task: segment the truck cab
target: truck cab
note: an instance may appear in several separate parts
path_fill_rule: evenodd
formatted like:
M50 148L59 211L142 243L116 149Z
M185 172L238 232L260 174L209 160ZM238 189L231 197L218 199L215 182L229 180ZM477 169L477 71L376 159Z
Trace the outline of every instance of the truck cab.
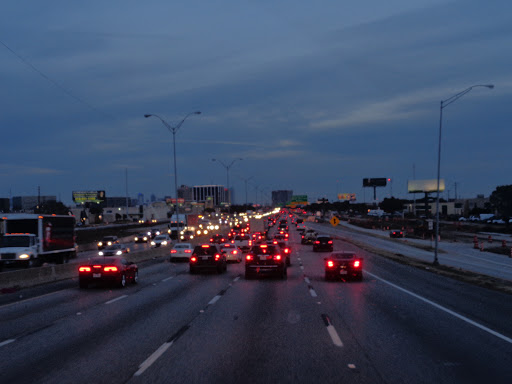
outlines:
M38 257L39 252L38 248L39 244L38 238L35 234L23 233L5 233L0 239L0 260L2 265L15 264L20 264L27 267L39 265L41 260Z

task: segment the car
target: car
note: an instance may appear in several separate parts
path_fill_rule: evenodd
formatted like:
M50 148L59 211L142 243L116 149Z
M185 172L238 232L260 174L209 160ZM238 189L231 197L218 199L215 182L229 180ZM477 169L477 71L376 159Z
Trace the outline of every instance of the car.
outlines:
M396 230L391 230L390 233L390 238L403 238L404 236L404 234L402 230L398 230L398 229Z
M190 274L194 274L202 270L213 270L219 273L225 272L227 270L226 255L221 252L217 244L203 244L195 246L195 247L189 261L189 270Z
M315 241L317 234L317 232L311 229L306 229L301 236L301 244L313 244L314 240Z
M153 239L157 236L158 236L162 233L161 232L159 229L155 229L155 228L148 231L148 235Z
M104 248L113 244L118 244L119 242L117 236L104 236L102 240L98 242L97 246L98 248L98 250L100 250Z
M306 228L305 224L299 223L296 225L296 229L299 233L303 233L306 229Z
M313 250L314 252L323 251L328 251L332 252L333 250L333 240L331 236L327 235L319 235L313 243Z
M101 250L98 253L99 256L119 256L123 254L128 253L130 252L130 248L125 244L121 244L117 243L105 247Z
M227 241L226 237L221 234L214 234L210 239L210 243L217 244L221 244L226 242Z
M277 276L285 280L287 276L287 269L286 258L281 254L281 250L279 246L274 244L261 244L259 245L252 246L245 258L245 278L250 279L257 276L268 275L272 275Z
M188 241L194 239L194 232L191 230L185 230L180 232L180 240L186 240Z
M227 262L231 262L229 261L240 263L242 260L242 254L243 254L242 250L233 244L231 243L223 243L225 244L221 244L221 252L225 254Z
M150 238L147 234L148 233L138 233L134 238L134 242L137 243L147 243Z
M283 236L279 234L277 234L273 237L275 238L266 244L275 244L279 245L280 248L286 259L286 262L287 266L291 266L291 255L292 251L288 241L288 237L287 236Z
M157 235L151 242L151 246L157 248L155 247L167 246L172 244L172 241L169 235L167 234L159 234L161 235Z
M241 235L236 235L232 241L231 242L242 250L242 252L246 252L249 251L252 245L252 240L250 235L246 234L239 234Z
M348 251L334 251L329 256L324 259L325 263L325 280L329 281L336 279L346 279L351 278L360 281L363 279L363 258L358 256L357 253Z
M172 262L176 260L177 259L186 259L188 262L194 248L191 243L178 243L173 246L173 247L170 252L170 261Z
M96 257L91 259L87 262L82 264L78 267L79 277L79 287L83 289L87 288L92 283L107 283L111 285L117 285L121 287L125 287L129 281L135 284L138 282L138 268L136 264L128 261L122 257L118 256L108 258L104 257Z

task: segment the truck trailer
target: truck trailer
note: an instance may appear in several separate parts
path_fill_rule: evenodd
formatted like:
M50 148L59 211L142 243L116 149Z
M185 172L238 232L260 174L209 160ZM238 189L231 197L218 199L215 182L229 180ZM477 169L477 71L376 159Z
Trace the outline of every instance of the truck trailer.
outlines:
M51 262L61 264L76 256L75 229L75 216L59 215L17 214L7 214L0 218L0 267L7 265L21 265L27 267L38 266L45 262Z

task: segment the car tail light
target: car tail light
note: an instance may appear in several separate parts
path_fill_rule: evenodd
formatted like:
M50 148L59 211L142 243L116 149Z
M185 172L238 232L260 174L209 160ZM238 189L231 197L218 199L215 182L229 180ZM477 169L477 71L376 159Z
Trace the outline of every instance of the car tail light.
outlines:
M263 248L265 248L269 247L265 244L264 244L259 247Z
M329 239L328 244L333 244L333 242L334 241L330 240Z
M249 240L249 246L252 246L252 240Z
M192 251L188 249L187 249L183 252L187 253L191 253Z
M190 262L194 263L197 262L197 257L193 255L190 259Z
M246 260L249 261L253 260L253 255L249 254L246 255Z
M169 252L171 253L177 253L177 250L174 250L174 249Z
M211 242L213 243L214 239L211 238L210 241Z
M327 267L329 268L333 268L334 266L334 262L332 260L328 260L327 263Z
M210 246L206 244L204 245L200 246L203 248L209 248Z
M220 258L220 254L215 254L215 260L219 260Z
M231 253L234 254L236 255L238 252L239 251L235 250Z
M320 244L320 241L315 241L314 244Z
M284 251L286 254L290 253L290 252L289 248L285 248Z
M104 272L117 272L118 270L119 269L115 266L107 266L103 268Z
M91 272L91 268L87 266L83 266L79 268L79 272Z
M276 260L281 260L281 255L275 255L274 258Z
M93 268L96 269L101 269L102 266L100 265L93 265Z
M357 261L354 261L353 265L355 268L359 268L361 265L361 264L359 260L355 260Z

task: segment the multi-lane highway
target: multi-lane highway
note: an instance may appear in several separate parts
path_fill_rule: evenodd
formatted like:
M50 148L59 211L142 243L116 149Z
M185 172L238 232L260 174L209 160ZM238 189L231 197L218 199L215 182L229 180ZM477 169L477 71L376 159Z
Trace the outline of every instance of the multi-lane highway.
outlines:
M294 228L290 230L294 252L287 279L244 280L244 264L229 264L227 273L190 275L186 263L171 264L165 256L140 265L140 283L123 289L95 288L80 291L76 280L60 285L59 289L0 306L0 360L2 364L2 382L11 383L241 383L320 383L510 383L512 379L512 305L509 295L469 285L402 265L358 249L354 245L335 240L335 249L355 250L363 255L365 277L362 282L324 282L323 253L312 253L311 246L301 245Z

